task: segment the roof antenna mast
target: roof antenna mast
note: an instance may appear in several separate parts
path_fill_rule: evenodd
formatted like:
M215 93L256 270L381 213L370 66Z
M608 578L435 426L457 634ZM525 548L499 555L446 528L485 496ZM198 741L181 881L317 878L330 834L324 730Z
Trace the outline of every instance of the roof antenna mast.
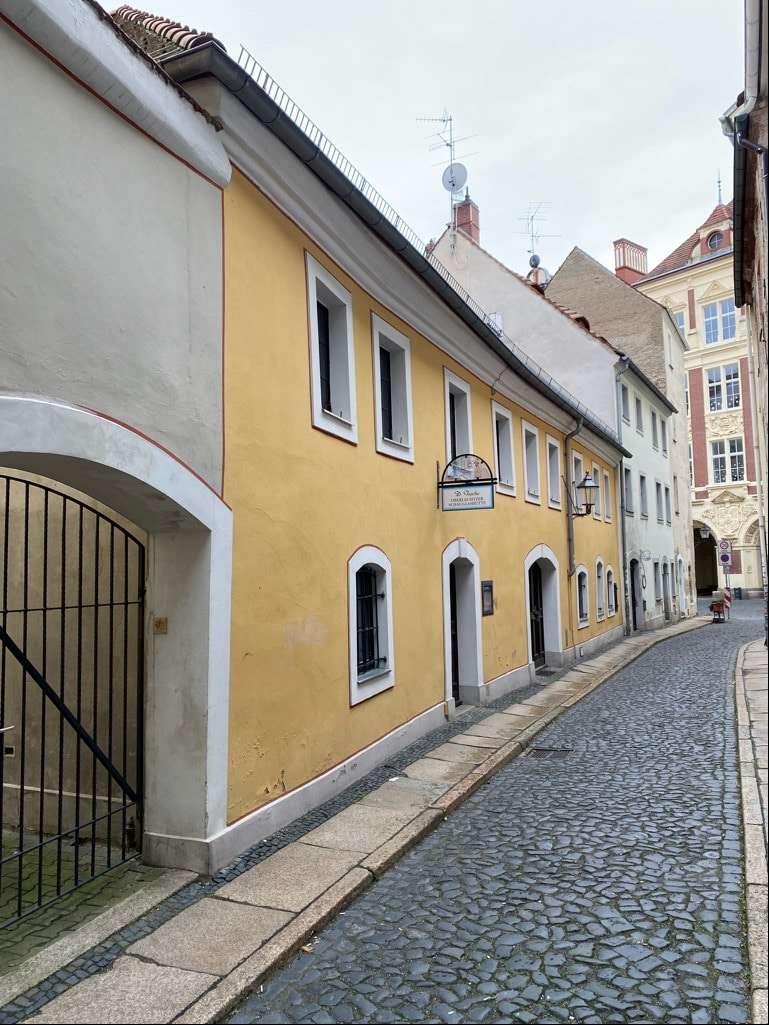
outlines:
M430 152L441 149L447 149L448 163L445 158L437 166L445 166L442 178L443 186L449 193L450 206L449 229L454 225L454 205L461 197L461 192L467 181L467 170L463 164L455 162L457 144L475 136L467 136L456 138L454 134L454 116L444 109L443 114L422 116L416 119L418 123L438 125L440 126L434 134L428 137L434 140L429 147ZM475 154L465 154L469 156Z
M718 205L722 205L722 181L719 167L717 177Z

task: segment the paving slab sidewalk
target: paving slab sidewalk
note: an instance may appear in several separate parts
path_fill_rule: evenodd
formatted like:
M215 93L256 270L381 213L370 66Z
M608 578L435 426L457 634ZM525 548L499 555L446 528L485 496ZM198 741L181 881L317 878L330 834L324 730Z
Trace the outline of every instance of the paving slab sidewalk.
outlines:
M767 736L768 658L767 649L762 640L755 640L743 646L738 654L735 672L735 691L740 759L740 776L745 855L746 905L752 1005L752 1022L764 1022L768 1019L767 908L769 901L767 869L767 824L769 820L767 801Z
M93 975L62 993L25 1020L32 1022L159 1022L200 1023L217 1021L264 977L313 940L311 936L513 757L520 754L548 724L658 642L707 624L710 619L700 617L623 641L608 651L566 672L533 696L491 714L411 764L400 774L179 914L132 945L107 971Z

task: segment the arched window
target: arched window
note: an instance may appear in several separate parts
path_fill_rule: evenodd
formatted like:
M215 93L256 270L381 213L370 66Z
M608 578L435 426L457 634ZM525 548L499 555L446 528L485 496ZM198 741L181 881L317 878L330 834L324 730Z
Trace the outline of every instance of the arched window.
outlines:
M578 566L576 573L577 604L578 616L578 625L581 629L589 624L589 597L588 574L585 566Z
M600 557L596 562L596 575L595 579L596 595L596 616L598 620L603 620L605 613L604 580L604 565Z
M607 602L607 616L613 616L616 612L617 602L616 587L614 579L614 573L612 567L607 567L606 574Z
M350 702L354 705L394 685L391 564L386 555L379 549L372 546L364 546L356 551L348 563Z

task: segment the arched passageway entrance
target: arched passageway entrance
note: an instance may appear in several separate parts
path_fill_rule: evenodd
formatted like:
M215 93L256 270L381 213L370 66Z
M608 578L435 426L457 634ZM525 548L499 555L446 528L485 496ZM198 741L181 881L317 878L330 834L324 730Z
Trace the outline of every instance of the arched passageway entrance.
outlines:
M704 524L694 523L694 529L695 571L698 595L709 595L718 588L718 577L716 543L716 539L712 530Z

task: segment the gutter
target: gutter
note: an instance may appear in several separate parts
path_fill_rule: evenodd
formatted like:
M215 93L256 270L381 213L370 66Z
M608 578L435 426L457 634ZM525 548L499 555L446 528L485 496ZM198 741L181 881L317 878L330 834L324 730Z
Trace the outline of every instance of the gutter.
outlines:
M184 52L170 55L161 61L163 69L179 84L210 75L247 107L269 131L284 143L304 164L444 301L502 362L533 388L574 419L584 419L592 432L612 447L630 456L619 444L616 435L532 361L512 350L490 323L488 316L469 294L463 297L460 286L451 284L449 272L436 260L429 260L381 210L336 166L319 145L324 139L319 130L306 119L310 134L301 129L251 76L215 43L209 42ZM364 187L367 181L351 168Z

